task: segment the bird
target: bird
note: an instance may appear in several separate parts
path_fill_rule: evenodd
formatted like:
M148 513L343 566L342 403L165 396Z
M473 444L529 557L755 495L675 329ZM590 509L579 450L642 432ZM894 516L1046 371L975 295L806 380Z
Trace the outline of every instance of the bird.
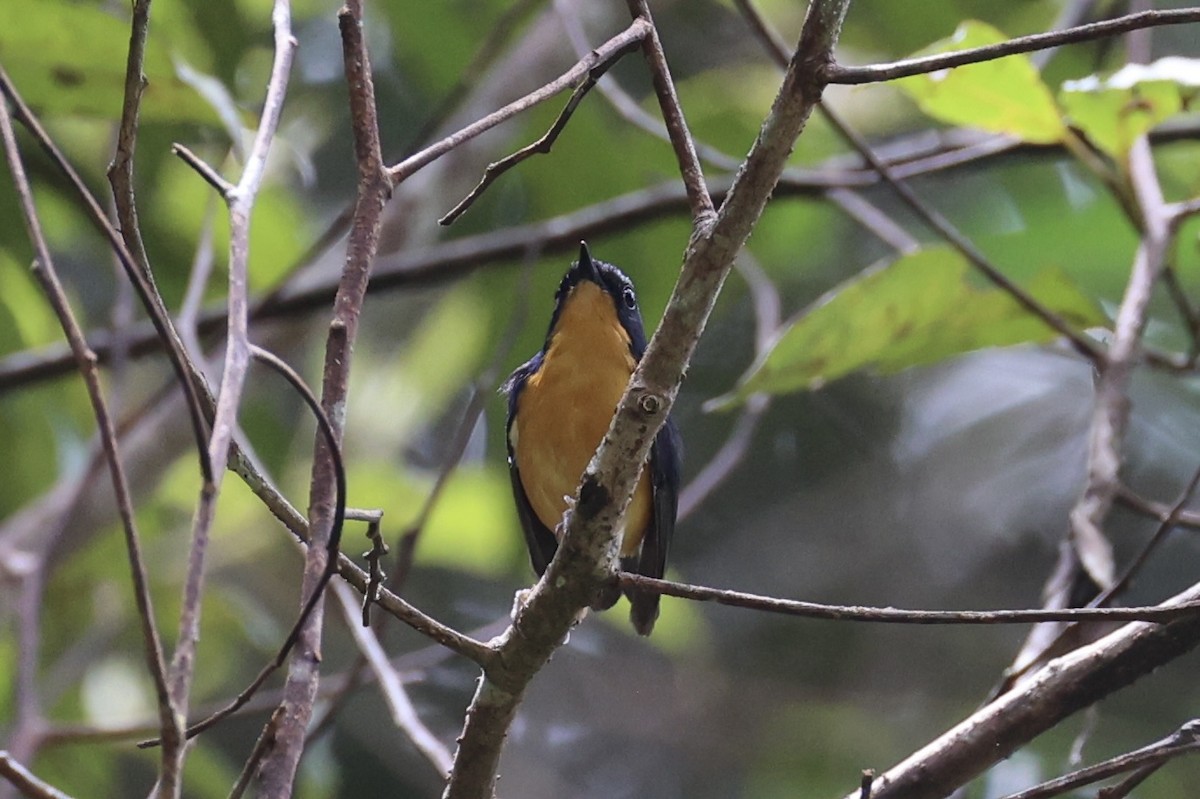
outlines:
M578 488L583 473L607 431L633 371L646 349L646 336L632 281L615 265L592 258L586 243L581 241L579 256L563 277L555 295L555 305L543 348L511 374L500 389L507 395L506 437L509 469L515 503L533 567L540 578L558 549L557 528ZM618 561L623 570L662 579L676 522L681 465L681 441L675 422L669 417L657 434L625 515ZM659 594L630 589L630 621L639 635L649 636L659 615ZM609 609L620 596L615 590L601 595L592 608Z

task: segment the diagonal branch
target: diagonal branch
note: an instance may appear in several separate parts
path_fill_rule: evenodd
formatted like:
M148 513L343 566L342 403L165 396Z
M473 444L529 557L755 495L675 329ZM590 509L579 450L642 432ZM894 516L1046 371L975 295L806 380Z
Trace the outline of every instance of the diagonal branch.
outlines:
M480 181L457 205L438 220L440 225L447 226L456 221L496 179L510 169L536 154L548 154L586 94L594 87L599 79L618 61L639 44L634 39L609 52L604 59L588 70L585 77L575 88L565 106L549 129L535 141L500 160L488 164Z
M1168 736L1138 749L1043 783L1033 788L1004 796L1002 799L1048 799L1120 774L1132 772L1141 777L1145 770L1156 770L1173 758L1181 755L1200 751L1200 721L1192 720Z
M557 79L429 146L387 169L387 173L394 187L428 164L455 148L516 115L578 84L595 66L604 61L616 50L624 50L633 43L641 41L648 33L648 28L643 20L636 20L630 26L594 50Z
M1124 687L1148 673L1200 645L1200 615L1189 615L1163 625L1140 622L1125 625L1106 637L1056 659L1021 686L985 706L877 778L872 785L872 799L941 799L1065 718ZM1167 601L1163 606L1200 600L1200 586L1195 586ZM857 799L857 790L845 799Z
M122 524L142 631L145 659L155 686L162 734L169 745L164 748L160 778L165 790L172 789L178 796L180 739L178 716L169 689L161 639L155 621L147 574L135 518L132 498L118 448L115 427L103 394L95 356L89 349L57 275L50 252L42 231L31 189L17 145L8 103L0 101L0 135L35 256L33 273L46 295L71 345L93 409Z
M82 203L89 219L109 244L137 293L153 324L156 337L165 344L171 365L188 401L189 416L198 448L200 471L205 480L212 479L212 466L206 456L205 445L207 439L206 420L199 397L200 389L190 376L196 371L190 364L183 346L157 291L148 277L139 267L136 260L81 177L59 149L17 91L4 69L0 65L0 91L13 105L13 117L24 125L60 172L65 176Z
M627 4L635 19L645 20L650 29L642 44L643 53L650 71L654 88L678 163L683 183L686 190L694 224L713 215L714 206L704 179L703 171L696 153L696 148L683 114L658 33L647 0L627 0Z
M618 407L612 426L584 475L573 509L564 522L565 534L556 556L519 611L512 626L496 640L497 657L486 669L466 718L445 799L492 796L503 741L529 682L561 644L580 610L587 606L611 569L616 548L614 535L657 430L663 425L694 347L732 263L758 219L795 143L823 89L820 75L829 62L848 4L848 0L817 0L810 5L798 49L760 134L715 217L706 214L698 218L678 282L663 318Z

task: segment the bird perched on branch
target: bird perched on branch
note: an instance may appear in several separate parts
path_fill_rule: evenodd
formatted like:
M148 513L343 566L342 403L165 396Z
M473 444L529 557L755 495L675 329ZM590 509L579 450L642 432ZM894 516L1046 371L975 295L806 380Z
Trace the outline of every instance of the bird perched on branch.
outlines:
M534 569L541 576L557 550L556 531L590 461L608 429L632 372L645 351L646 337L632 282L615 266L592 258L585 243L581 243L579 258L566 273L555 296L556 303L543 349L514 371L503 386L508 396L507 438L509 467L516 505ZM680 471L680 446L677 430L669 417L656 437L625 516L619 553L621 569L661 579L676 519ZM650 635L659 611L659 594L630 591L631 622L640 635ZM611 608L619 594L600 598L596 609Z

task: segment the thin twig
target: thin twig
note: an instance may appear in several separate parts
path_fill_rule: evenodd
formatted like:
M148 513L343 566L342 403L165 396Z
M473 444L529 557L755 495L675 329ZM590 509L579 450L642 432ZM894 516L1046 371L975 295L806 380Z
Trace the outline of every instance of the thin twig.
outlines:
M953 52L903 60L888 64L870 66L850 67L834 64L827 68L825 78L828 84L855 85L885 81L951 68L1062 45L1089 41L1143 28L1200 22L1200 9L1180 9L1176 10L1146 11L1089 24L1019 37L1000 43Z
M361 600L361 621L363 626L370 626L370 607L378 598L380 590L386 577L386 573L382 567L382 559L390 552L382 532L381 523L383 513L379 510L347 512L347 518L356 521L364 521L367 525L366 536L372 547L362 556L368 563L369 582Z
M277 707L264 727L244 765L237 781L231 790L228 799L240 799L252 780L262 759L274 745L276 732L282 712L282 708Z
M1192 499L1200 485L1200 468L1197 468L1189 481L1156 529L1154 533L1115 581L1089 604L1093 606L1103 606L1129 588L1134 578L1157 548L1177 526L1184 508Z
M29 799L73 799L67 794L39 779L31 772L11 757L7 751L0 750L0 776L6 779Z
M172 146L172 153L176 155L190 167L212 187L216 190L219 196L228 200L235 192L236 186L225 179L212 167L183 144L175 143Z
M360 651L366 659L377 680L378 685L396 727L405 734L416 748L444 779L452 767L452 757L449 751L428 728L420 718L406 691L398 673L389 661L375 633L369 628L357 623L358 604L356 599L344 584L339 583L334 586L334 595L338 600L348 627Z
M1111 545L1102 530L1117 490L1121 450L1129 414L1128 392L1146 324L1149 302L1164 265L1171 229L1148 142L1142 137L1132 147L1129 158L1130 175L1141 213L1143 237L1136 254L1128 283L1117 314L1112 337L1098 376L1090 431L1086 485L1070 514L1069 535L1082 566L1099 586L1106 589L1113 581Z
M1104 588L1086 604L1088 608L1107 607L1111 601L1129 588L1133 579L1173 529L1179 526L1184 515L1184 507L1191 499L1200 485L1200 468L1198 468L1174 504L1157 512L1150 506L1132 503L1136 495L1120 485L1113 501L1123 501L1129 506L1158 518L1159 524L1154 533L1117 579ZM1001 686L1002 690L1042 664L1046 658L1069 650L1076 643L1079 630L1074 624L1068 624L1043 636L1030 634L1021 652L1006 672ZM1057 569L1048 582L1055 584L1058 580ZM1139 503L1145 502L1137 498Z
M578 249L578 242L684 212L687 207L686 193L677 181L638 190L547 220L438 243L397 253L381 261L373 274L369 292L386 292L400 287L435 284L455 280L472 271L523 256L532 243L541 246L545 254L568 253ZM942 151L917 146L920 136L908 144L918 155L903 148L888 157L895 177L909 178L958 167L1001 154L1056 151L1051 147L1018 147L1013 139L991 136L973 145ZM775 198L820 197L837 188L865 188L880 183L879 175L870 169L836 167L846 159L839 156L816 170L785 170L776 187ZM52 346L12 354L0 360L0 393L66 374L74 365L68 349ZM327 279L302 289L281 289L258 304L251 312L252 322L289 317L328 307L337 285ZM161 350L161 342L153 330L142 327L131 330L128 340L131 357L139 357ZM103 364L110 355L111 337L104 329L88 332L88 339ZM203 335L223 330L226 317L221 309L204 313L198 322ZM732 180L720 175L710 181L714 200L723 200ZM1189 369L1184 358L1177 363L1161 364L1177 371Z
M393 185L397 185L423 167L455 148L497 125L577 84L595 65L607 59L613 50L624 49L632 42L641 41L648 33L648 27L642 20L636 20L629 27L603 44L558 78L479 120L449 135L386 170Z
M72 348L93 409L122 525L143 639L144 656L155 686L162 733L172 748L172 752L164 753L162 778L169 783L179 775L173 768L176 747L180 744L173 705L169 689L161 639L157 628L131 495L118 447L115 428L104 397L94 354L90 351L58 277L42 229L13 129L8 103L0 101L0 135L30 240L35 252L33 274L45 293Z
M1172 758L1200 750L1200 721L1194 720L1185 724L1169 736L1139 749L1123 754L1022 791L1006 795L1001 799L1048 799L1055 796L1059 796L1110 777L1150 766L1157 768Z
M719 449L679 493L678 519L683 520L692 514L710 494L720 486L742 461L748 451L759 423L770 406L770 396L765 394L752 396L744 405L731 433ZM768 347L779 326L781 315L781 300L775 285L747 249L737 258L734 268L746 283L750 293L755 316L755 354L760 357Z
M650 72L654 89L677 161L683 183L686 190L694 226L706 224L714 214L714 205L704 178L703 170L696 153L695 144L689 130L679 101L662 46L647 0L627 0L628 7L635 20L644 20L649 26L648 34L642 41L643 54Z
M545 0L517 0L500 14L496 21L490 27L484 40L470 61L460 74L455 84L438 103L404 151L409 152L426 142L446 120L473 88L478 84L488 68L503 51L503 45L527 15Z
M416 516L399 537L397 548L396 564L387 587L396 594L401 593L411 569L418 539L424 530L443 491L463 455L485 406L488 396L480 385L472 386L472 394L449 445L447 453L432 487L426 496Z
M1164 503L1152 501L1141 496L1123 484L1118 487L1115 501L1129 509L1147 516L1162 523L1174 516L1176 526L1183 527L1193 530L1200 530L1200 512L1190 511L1179 509Z
M216 467L228 463L246 374L251 356L248 334L249 234L251 213L266 170L268 156L280 119L296 42L291 33L289 2L276 0L272 14L274 33L274 56L259 124L238 184L221 192L229 208L230 240L228 264L227 333L223 372L213 415L212 431L208 443L208 461ZM202 484L193 520L176 647L171 664L172 697L180 723L186 718L199 636L205 568L209 537L225 472L225 468L214 468L212 476Z
M583 80L576 86L564 107L548 130L534 142L497 161L488 164L481 179L467 195L437 222L443 226L448 226L460 217L494 181L507 171L536 154L548 154L586 94L596 85L597 80L624 56L640 44L635 40L609 52L604 59L588 70Z
M372 71L363 32L363 1L348 0L338 14L358 176L356 203L345 259L326 339L320 407L333 424L331 441L323 435L316 437L309 491L310 545L306 553L301 594L311 597L313 611L299 629L296 655L289 662L276 747L262 765L261 796L265 799L286 799L291 796L319 683L319 666L323 626L321 594L317 591L340 561L335 551L323 549L335 537L335 449L340 445L344 431L352 356L372 263L378 248L384 206L390 197L393 184L385 168L381 152Z
M922 201L891 167L876 155L868 143L849 126L828 105L822 105L820 110L833 127L859 154L863 159L915 214L940 235L989 280L1012 297L1020 305L1070 341L1076 350L1094 361L1099 358L1099 349L1088 339L1075 330L1063 319L1006 276L979 251L968 238L951 225L947 219ZM739 0L738 6L777 64L787 65L788 54L783 48L782 40L748 0Z
M880 175L883 181L897 194L910 210L935 231L967 260L982 275L1010 296L1023 308L1067 340L1077 352L1095 362L1102 358L1101 351L1094 342L1072 327L1069 323L1008 277L976 248L969 238L956 229L945 217L920 199L907 183L895 176L890 168L875 155L866 141L827 106L821 106L822 114L832 125Z
M613 75L607 74L598 79L597 88L621 117L634 126L666 142L670 142L670 134L663 122L650 114L621 86ZM590 50L577 12L566 0L554 0L555 10L578 57L582 57ZM704 161L720 170L733 173L740 164L740 160L698 140L693 139L697 155Z
M970 625L1015 624L1055 621L1143 621L1160 623L1199 613L1200 602L1159 606L1120 608L1071 608L1059 610L1025 609L982 611L929 611L857 606L830 605L765 596L656 579L628 572L618 572L615 578L617 585L624 589L634 589L698 601L710 601L718 604L806 618L840 621L925 625Z
M1055 659L1025 683L983 707L878 777L874 784L872 799L933 799L946 796L1041 733L1060 723L1064 718L1125 687L1144 675L1200 645L1200 614L1160 624L1135 623L1124 625L1108 636ZM1200 597L1200 585L1195 585L1163 604L1195 603ZM845 799L857 799L857 789Z
M332 461L333 480L335 487L331 526L326 545L325 569L303 605L297 620L273 660L266 664L248 687L238 694L230 704L201 721L186 728L186 737L190 739L213 726L245 705L267 678L286 662L288 655L299 640L303 629L321 598L325 588L337 569L341 533L345 518L346 476L336 429L312 392L293 369L271 353L252 345L249 352L255 359L271 368L286 379L312 412L317 422L320 437L325 441ZM140 749L158 745L158 739L139 743Z
M200 470L205 481L212 478L212 465L206 456L207 424L199 395L200 389L191 378L192 368L164 305L148 274L143 271L138 262L78 173L58 148L16 90L5 70L0 65L0 91L13 104L13 116L25 126L55 166L67 179L83 204L87 217L108 242L134 287L155 329L156 337L165 344L172 367L185 395L198 453Z

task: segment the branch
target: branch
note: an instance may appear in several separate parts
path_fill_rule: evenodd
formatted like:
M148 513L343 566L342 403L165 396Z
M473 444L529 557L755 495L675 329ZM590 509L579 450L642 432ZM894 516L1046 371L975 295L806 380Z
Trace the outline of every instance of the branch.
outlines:
M1200 615L1190 615L1162 624L1139 622L1128 624L1098 641L1053 660L1026 683L990 703L876 779L872 787L872 799L939 799L949 794L1063 719L1128 685L1200 644ZM1162 604L1175 605L1200 601L1200 586L1195 586ZM857 790L845 799L857 799Z
M230 704L196 724L189 726L185 735L189 739L208 729L246 705L268 677L283 664L299 639L301 631L321 598L325 588L335 572L342 530L346 515L346 474L333 424L299 374L278 357L267 351L252 345L249 350L252 357L284 377L309 408L317 421L318 435L325 443L331 458L335 492L332 524L326 545L326 568L300 612L298 618L273 660L266 665L248 687L239 694ZM159 744L160 739L138 743L143 748Z
M1036 51L1067 44L1084 42L1144 28L1200 22L1200 9L1178 9L1135 13L1109 20L1015 38L1001 43L947 53L902 60L889 64L855 67L832 65L826 70L825 78L828 84L855 85L885 81L996 59L1016 54Z
M205 480L211 479L212 467L206 456L205 444L207 440L206 421L199 396L201 389L192 377L196 370L189 360L153 282L142 269L80 176L58 148L16 90L5 70L0 65L0 92L13 104L13 116L26 127L57 169L65 176L83 204L86 215L109 244L137 293L154 327L156 336L166 347L174 373L184 392L199 456L199 468Z
M452 240L392 255L376 264L369 289L371 293L450 281L488 265L522 257L535 245L545 254L575 252L580 241L681 213L687 209L687 192L675 181L632 192L546 220ZM1008 137L990 136L947 150L919 146L920 135L900 147L888 149L887 161L895 178L910 178L951 169L998 155L1037 152L1055 153L1060 148L1023 146ZM820 197L842 188L867 188L881 181L874 169L845 168L845 156L835 157L817 170L786 169L776 187L773 197ZM59 347L44 347L0 358L0 393L68 373L73 367L71 353ZM285 287L273 293L251 311L251 322L289 317L329 306L337 283L327 280L296 290ZM160 351L162 344L152 329L143 328L130 331L127 337L131 357ZM88 340L103 364L111 353L111 336L103 329L88 333ZM206 312L200 320L201 333L209 334L223 330L226 318L223 309ZM723 201L732 180L727 176L710 180L713 199ZM1151 136L1155 140L1173 140L1190 135L1186 129ZM1176 370L1187 370L1187 364L1172 364Z
M597 81L597 88L621 118L638 128L664 141L670 142L670 134L663 122L649 113L621 86L611 74L606 74ZM564 0L554 0L553 5L578 57L582 57L589 49L579 15L580 9ZM724 153L693 138L696 151L701 159L723 171L734 172L740 164L740 160Z
M657 30L653 20L647 0L627 0L628 7L635 20L644 20L650 29L642 44L642 48L662 114L678 162L680 173L687 194L694 226L713 215L714 208L696 152L696 148L684 117Z
M31 772L19 763L12 759L7 751L0 750L0 777L3 777L30 799L73 799L69 795L59 790L39 779Z
M1200 615L1200 602L1190 602L1165 606L1114 608L1025 609L984 611L928 611L858 606L829 605L796 600L789 600L723 589L692 585L652 578L633 573L617 572L615 579L619 588L649 591L663 595L804 618L856 622L926 625L980 625L1059 621L1143 621L1160 623L1192 615Z
M500 160L488 164L480 181L457 205L437 221L441 226L448 226L458 219L498 177L513 167L536 154L548 154L586 94L594 87L601 76L638 44L636 40L628 42L621 48L612 50L602 61L587 71L586 76L574 90L565 106L546 133L535 141Z
M633 375L607 435L585 473L573 509L564 522L565 532L558 553L507 631L496 640L497 659L486 670L467 714L445 799L492 796L503 740L529 682L561 643L580 610L588 605L613 564L616 530L657 430L664 423L691 355L728 271L758 218L821 91L820 73L829 62L848 3L844 0L818 0L810 5L800 43L772 108L749 155L715 217L698 218L678 282L661 323Z
M265 172L268 155L279 123L296 42L291 33L288 0L276 0L272 14L275 46L274 59L258 128L239 182L222 193L229 207L230 231L227 337L223 373L213 416L212 432L208 444L208 462L216 467L228 462L246 375L251 356L248 334L249 233L251 213ZM225 472L225 468L214 468L211 478L203 482L193 520L176 649L171 663L171 692L179 724L186 718L200 626L206 555L210 532Z
M358 623L358 604L346 586L337 584L334 592L343 611L347 626L360 651L365 657L376 678L381 692L396 727L405 734L416 748L444 779L452 767L452 758L449 751L423 723L409 698L399 674L389 661L373 630Z
M35 258L32 271L45 294L71 346L94 413L122 525L141 628L145 661L154 683L162 733L168 744L164 749L160 778L165 786L177 788L180 776L178 754L182 742L179 733L180 722L169 691L161 640L156 624L130 490L118 449L115 427L103 394L95 356L90 351L56 272L35 206L32 192L18 148L7 102L0 102L0 135ZM0 78L7 82L7 77L0 72Z
M629 27L594 50L588 57L581 60L557 79L429 146L386 170L394 187L428 164L455 148L497 125L569 88L577 85L594 67L608 59L614 51L627 49L633 43L640 42L648 33L647 25L641 20L636 20Z
M1148 143L1143 138L1135 144L1130 154L1130 173L1141 211L1143 236L1117 316L1107 354L1100 366L1090 435L1086 486L1070 515L1070 538L1083 566L1099 586L1107 587L1113 582L1111 546L1103 534L1102 527L1116 495L1121 458L1120 451L1128 420L1129 408L1128 390L1146 323L1148 308L1154 287L1162 271L1171 231Z
M345 413L352 353L372 262L378 247L383 207L391 193L392 184L384 168L380 147L372 73L362 29L362 0L350 0L338 14L358 171L358 192L346 256L326 343L321 405L327 417L334 423L335 445L340 446L345 424ZM280 799L290 797L318 687L323 604L317 591L332 565L325 547L333 532L335 491L333 448L319 435L315 441L309 501L310 543L306 556L301 595L317 597L312 615L300 630L297 651L290 661L275 746L262 766L261 797Z
M1156 770L1175 756L1200 751L1200 721L1194 720L1185 724L1169 736L1146 746L1046 782L1033 788L1006 795L1001 799L1048 799L1126 772L1140 772L1148 767Z

